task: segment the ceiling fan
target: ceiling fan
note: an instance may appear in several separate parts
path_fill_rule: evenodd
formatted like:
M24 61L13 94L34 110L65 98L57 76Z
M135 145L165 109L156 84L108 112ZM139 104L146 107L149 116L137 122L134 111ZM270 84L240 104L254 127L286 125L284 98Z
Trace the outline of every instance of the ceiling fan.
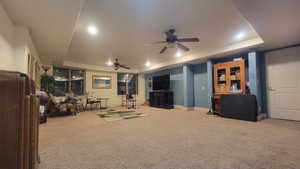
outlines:
M120 69L119 68L129 69L131 68L126 65L122 64L119 63L119 62L117 58L116 58L114 63L113 63L115 71L116 70Z
M177 48L182 50L186 52L190 50L189 48L180 43L181 42L198 42L200 41L199 38L180 38L179 40L175 34L175 29L169 29L169 30L165 32L166 38L166 40L164 41L155 42L152 44L156 44L167 43L165 47L160 51L160 54L164 53L168 48L170 45L174 44L178 47Z

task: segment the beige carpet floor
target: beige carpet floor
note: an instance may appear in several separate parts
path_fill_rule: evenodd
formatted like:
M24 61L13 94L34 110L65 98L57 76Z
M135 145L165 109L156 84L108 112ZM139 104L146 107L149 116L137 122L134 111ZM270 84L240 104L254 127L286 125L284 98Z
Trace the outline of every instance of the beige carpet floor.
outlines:
M112 122L108 122L100 118L93 112L84 112L76 117L62 117L50 119L47 124L43 124L40 128L40 151L41 163L38 169L300 169L300 122L295 122L269 119L256 123L223 118L204 114L207 112L195 111L173 110L166 110L143 107L138 108L149 116L139 118Z

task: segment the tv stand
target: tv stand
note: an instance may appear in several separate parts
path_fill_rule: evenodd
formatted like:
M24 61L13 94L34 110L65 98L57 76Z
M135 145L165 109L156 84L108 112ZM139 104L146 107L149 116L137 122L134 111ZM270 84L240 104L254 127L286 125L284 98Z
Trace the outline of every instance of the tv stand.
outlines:
M173 92L171 91L152 91L154 92L150 92L150 106L153 107L169 109L173 109L174 108L173 97Z

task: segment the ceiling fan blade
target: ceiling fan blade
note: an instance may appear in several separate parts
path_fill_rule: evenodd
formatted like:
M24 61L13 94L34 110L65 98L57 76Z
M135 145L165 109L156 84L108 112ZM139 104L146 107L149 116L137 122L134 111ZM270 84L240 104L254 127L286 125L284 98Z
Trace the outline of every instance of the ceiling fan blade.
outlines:
M164 53L167 49L169 47L165 46L160 52L160 54Z
M114 70L118 70L119 68L119 66L115 66L114 69Z
M179 39L176 41L181 42L199 42L200 41L199 38L181 38L183 39Z
M177 47L180 48L180 49L185 51L186 52L190 50L189 48L179 43L177 43Z
M125 69L129 69L131 68L126 65L122 65L120 64L119 66Z
M151 43L152 44L158 44L167 43L167 41L159 41Z

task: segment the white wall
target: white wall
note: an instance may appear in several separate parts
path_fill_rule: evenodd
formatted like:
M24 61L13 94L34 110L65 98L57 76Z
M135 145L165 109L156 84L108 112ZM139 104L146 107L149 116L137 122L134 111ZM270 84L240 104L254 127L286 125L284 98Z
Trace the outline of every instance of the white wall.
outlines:
M33 44L29 31L26 27L18 26L14 25L4 9L0 3L0 58L1 60L0 65L0 69L3 70L18 71L24 73L28 73L28 54L30 54L34 59L40 63L40 59L38 53Z
M14 61L17 66L18 64L17 71L19 71L25 73L27 73L27 62L26 45L26 32L25 28L17 27L15 29L15 50Z
M15 63L15 57L14 59L15 53L14 44L15 40L14 38L15 32L15 28L9 17L7 15L0 3L0 6L0 52L0 58L1 60L0 65L0 69L7 70L15 70L17 67Z
M117 73L115 72L95 71L86 70L86 92L92 93L95 96L105 98L109 98L108 105L110 107L112 107L121 106L122 101L122 97L118 95L117 94ZM93 89L92 84L92 76L94 75L108 76L112 77L112 88L110 89ZM143 104L145 101L145 80L144 75L140 74L139 73L138 80L138 89L137 104Z

